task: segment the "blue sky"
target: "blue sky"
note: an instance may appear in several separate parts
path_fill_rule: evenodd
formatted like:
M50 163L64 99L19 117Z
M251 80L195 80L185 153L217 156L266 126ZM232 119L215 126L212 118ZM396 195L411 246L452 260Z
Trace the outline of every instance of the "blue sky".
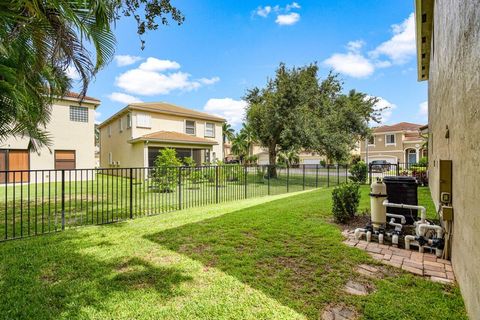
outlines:
M301 66L316 61L320 67L320 77L324 77L331 69L341 74L345 90L356 89L381 99L380 106L391 105L390 110L384 114L384 124L402 121L426 123L427 84L416 81L415 44L413 18L413 1L398 0L380 1L355 1L349 0L323 1L214 1L186 0L172 2L185 14L185 23L180 26L174 24L149 33L145 36L146 48L141 51L134 21L126 18L117 23L115 31L118 43L115 60L99 73L89 88L88 94L102 100L97 120L102 121L132 101L164 101L224 116L236 127L240 127L244 103L240 100L248 88L265 85L267 77L272 76L279 63L284 62L289 66Z

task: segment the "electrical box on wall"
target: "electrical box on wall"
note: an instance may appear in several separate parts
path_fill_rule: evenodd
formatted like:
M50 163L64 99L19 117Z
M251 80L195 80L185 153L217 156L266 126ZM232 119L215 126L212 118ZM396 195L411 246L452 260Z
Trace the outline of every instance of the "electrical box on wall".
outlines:
M449 204L444 201L448 199L451 204L452 194L452 160L439 160L439 186L438 195L440 203Z

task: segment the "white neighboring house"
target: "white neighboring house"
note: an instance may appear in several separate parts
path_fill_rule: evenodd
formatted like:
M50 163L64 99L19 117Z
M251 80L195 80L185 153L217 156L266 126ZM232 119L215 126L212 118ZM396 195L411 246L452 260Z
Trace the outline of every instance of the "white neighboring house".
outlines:
M37 152L28 151L28 137L13 136L0 143L0 171L29 170L74 169L90 169L95 167L95 142L94 132L95 110L100 104L100 100L86 96L81 101L76 93L71 92L53 102L50 120L45 129L49 132L51 143L48 147L43 147ZM30 173L12 172L7 174L0 172L0 182L27 182L37 180L41 181L40 173ZM48 171L43 173L43 179L47 179L51 175Z

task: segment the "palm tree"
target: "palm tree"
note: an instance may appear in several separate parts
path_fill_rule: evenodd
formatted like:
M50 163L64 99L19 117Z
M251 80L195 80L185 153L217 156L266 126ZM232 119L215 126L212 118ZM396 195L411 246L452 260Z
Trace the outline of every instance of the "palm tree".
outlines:
M223 136L223 143L225 143L228 141L232 142L235 137L235 132L234 130L229 123L225 122L222 126Z
M0 141L11 135L29 136L30 140L29 148L36 149L49 143L48 134L45 130L45 125L49 119L51 102L56 98L64 96L71 86L71 80L68 76L67 69L72 68L78 73L82 87L80 98L85 95L90 81L100 69L106 65L113 57L115 48L115 38L110 26L122 15L134 17L137 21L139 34L143 34L146 29L157 29L155 18L160 17L165 25L168 20L162 15L171 14L173 19L180 23L184 20L179 11L170 5L169 1L146 0L146 6L141 6L137 0L110 1L78 0L2 0L0 4L0 111ZM135 12L138 10L145 10L145 19ZM93 54L86 47L87 42L93 49Z
M291 149L283 150L279 151L277 156L280 161L285 163L288 167L290 167L294 164L298 163L299 162L299 158L298 151L293 148L289 148Z
M247 154L250 154L253 144L257 142L254 132L251 127L251 126L245 123L242 124L242 129L240 130L240 134L239 134L245 142L247 150Z

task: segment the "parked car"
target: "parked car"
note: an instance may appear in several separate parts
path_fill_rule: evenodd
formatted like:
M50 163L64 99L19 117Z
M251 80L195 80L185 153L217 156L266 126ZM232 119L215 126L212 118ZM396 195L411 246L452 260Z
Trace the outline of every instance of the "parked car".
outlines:
M370 162L370 164L371 170L374 172L382 172L389 171L390 169L390 163L385 160L374 160Z

